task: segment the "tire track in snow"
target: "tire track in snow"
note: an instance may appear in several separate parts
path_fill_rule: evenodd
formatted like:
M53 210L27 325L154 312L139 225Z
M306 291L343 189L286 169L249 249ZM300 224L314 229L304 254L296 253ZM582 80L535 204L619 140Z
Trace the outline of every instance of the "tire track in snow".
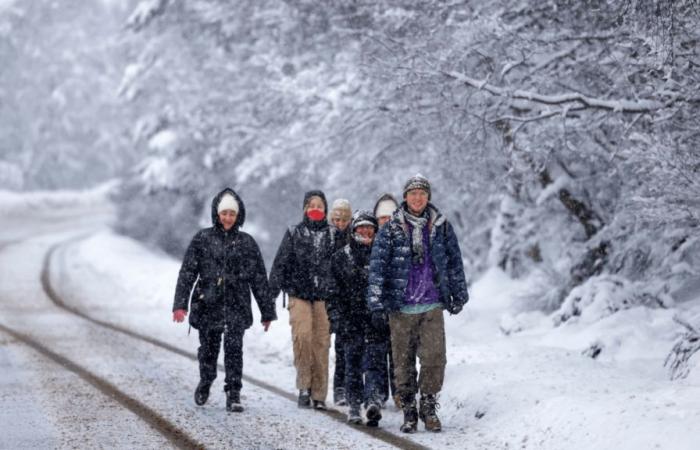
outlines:
M0 323L0 330L33 349L45 357L53 361L65 369L72 372L87 382L108 397L117 402L140 418L178 448L187 450L194 449L204 449L205 447L149 407L123 392L106 380L98 376L71 360L59 354L54 352L31 337L8 327Z
M198 361L197 355L179 348L168 343L115 324L95 318L75 307L66 303L58 294L51 284L50 277L50 267L53 254L58 248L79 240L84 239L88 236L82 235L54 245L48 250L44 258L41 275L42 288L54 304L61 308L94 324L161 348L194 361ZM429 448L415 442L392 433L380 428L373 428L362 425L351 425L346 422L345 415L340 412L332 410L324 410L319 412L353 429L401 449L410 450L424 450ZM273 385L244 374L241 378L249 383L293 402L297 401L296 396ZM224 371L223 365L218 364L219 370Z

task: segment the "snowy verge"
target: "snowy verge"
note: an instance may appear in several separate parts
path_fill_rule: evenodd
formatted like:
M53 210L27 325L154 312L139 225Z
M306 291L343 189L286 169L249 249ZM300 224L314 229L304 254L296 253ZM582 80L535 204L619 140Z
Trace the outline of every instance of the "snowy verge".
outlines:
M84 209L99 205L104 206L107 198L111 192L113 192L118 183L117 181L110 181L88 190L82 191L61 190L57 191L43 191L19 192L4 190L0 189L0 214L7 215L11 215L39 209L43 211L50 211L53 209Z
M572 321L556 327L552 316L525 310L519 293L528 288L528 280L511 280L499 270L491 270L472 286L472 300L460 316L446 316L447 354L448 363L440 410L445 432L436 436L421 431L410 438L434 448L454 448L455 442L470 442L478 448L604 448L627 449L653 448L694 449L696 444L688 431L700 421L700 383L698 367L684 380L670 381L662 361L678 331L671 309L653 309L641 306L623 310L590 324ZM100 317L145 332L194 352L197 345L196 332L189 336L184 325L171 322L172 297L180 262L127 238L106 231L70 245L57 253L54 263L54 279L66 299ZM278 304L278 319L267 334L262 332L257 311L254 325L245 336L244 372L294 393L294 373L288 315ZM388 406L380 426L394 432L401 423L401 413ZM507 335L502 332L506 317L521 325L520 330ZM596 341L604 348L596 359L584 352ZM196 381L196 368L193 363L192 377Z

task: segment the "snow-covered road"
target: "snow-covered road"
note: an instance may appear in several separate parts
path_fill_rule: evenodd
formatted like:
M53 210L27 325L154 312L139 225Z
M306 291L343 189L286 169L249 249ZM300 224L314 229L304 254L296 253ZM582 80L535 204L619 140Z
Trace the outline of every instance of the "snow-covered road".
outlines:
M0 448L165 448L179 443L139 415L140 411L127 409L116 394L97 389L93 380L109 385L120 395L144 405L188 436L190 441L208 448L352 448L357 444L367 448L386 448L390 446L345 426L338 427L337 421L324 414L298 410L293 402L248 383L244 393L245 414L226 414L222 394L213 393L210 403L202 409L194 405L191 394L197 372L195 362L143 341L106 328L71 313L53 303L42 287L41 274L51 249L58 243L69 244L77 238L106 227L109 211L97 213L93 208L77 212L72 221L66 215L52 228L46 225L34 227L31 222L41 218L33 211L20 220L4 221L6 234L0 249L0 298L2 302L2 316L0 320L0 353L2 396L0 435ZM121 302L119 290L102 298L104 309L125 309L133 317L140 312L130 307L132 302ZM148 334L152 331L144 317L130 324L136 332ZM58 286L65 270L59 253L56 258ZM150 311L150 316L169 315L168 310ZM194 339L189 339L183 349L194 351ZM42 352L28 344L43 347Z
M191 396L198 377L196 364L184 355L195 355L197 344L195 331L188 335L186 326L171 322L170 309L179 261L109 231L111 212L106 202L77 195L55 203L46 215L35 208L25 208L34 198L3 207L0 195L0 286L0 325L29 337L109 385L125 397L136 399L157 417L181 430L189 441L210 448L389 448L389 444L342 424L336 415L298 409L290 398L294 392L294 378L287 313L278 306L279 319L266 334L257 323L245 336L243 403L247 410L241 414L226 414L220 375L207 406L196 407ZM676 332L670 312L640 308L622 312L593 327L553 327L547 317L539 314L517 319L527 323L522 332L506 336L500 331L505 318L514 318L518 291L525 287L492 270L473 287L473 298L462 315L447 318L448 364L445 386L441 398L444 432L436 435L422 431L408 437L414 443L433 448L528 448L695 449L694 432L700 424L700 373L696 369L688 379L671 382L662 366L664 353ZM128 407L84 376L0 329L0 448L161 448L177 445L172 436L139 415L149 415ZM593 360L580 351L600 337L617 343L617 350ZM49 269L45 282L63 302L95 319L86 320L56 305L40 282L43 269ZM390 405L379 427L399 437L400 412ZM180 354L98 324L107 322L177 348ZM252 383L251 377L287 393L283 396Z

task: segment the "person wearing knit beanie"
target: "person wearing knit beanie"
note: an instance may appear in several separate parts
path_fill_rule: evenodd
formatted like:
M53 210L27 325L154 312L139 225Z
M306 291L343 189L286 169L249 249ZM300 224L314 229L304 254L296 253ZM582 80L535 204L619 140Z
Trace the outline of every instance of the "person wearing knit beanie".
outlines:
M337 199L332 203L331 212L331 222L337 229L341 231L345 231L349 224L352 219L352 212L350 202L346 199L340 198L342 199Z
M458 239L450 222L431 201L431 184L424 176L417 174L407 180L403 187L404 201L380 231L374 241L370 259L366 301L375 327L388 322L390 330L396 384L404 417L400 430L405 433L416 433L419 418L428 431L439 432L443 428L437 412L439 407L438 398L443 385L447 359L445 338L444 311L457 315L469 299L463 260ZM419 393L421 398L418 406L416 400Z
M395 210L399 207L398 203L394 197L390 193L385 193L378 199L374 209L374 214L377 219L379 227L382 227L385 223L389 221L391 217Z
M336 251L344 247L349 241L352 235L349 225L352 219L352 214L350 202L346 199L340 198L332 202L330 217L334 235L334 250ZM331 322L331 333L335 335L334 343L335 357L335 366L333 378L333 400L336 405L341 406L346 405L345 381L345 364L344 343L341 335L336 332L337 328L337 322L329 312L329 319Z
M211 200L211 214L212 226L199 230L192 239L185 254L178 276L172 311L174 322L183 322L189 315L188 322L198 332L200 345L197 355L199 366L199 382L194 392L194 403L200 406L207 402L212 384L217 377L217 360L223 344L225 376L226 410L230 412L240 412L244 411L240 394L242 388L243 340L245 332L253 323L251 292L260 310L260 321L265 332L277 318L274 300L270 294L264 262L258 245L252 236L240 230L246 219L246 210L244 202L232 188L225 188ZM241 277L239 268L246 268L249 277ZM236 251L223 251L234 247Z
M235 198L229 193L225 193L222 197L218 205L217 209L217 213L221 213L224 211L230 210L235 212L237 214L239 210L239 205Z
M408 192L415 189L420 189L425 191L428 195L428 200L432 199L431 198L431 187L430 183L427 178L420 174L416 174L407 180L404 186L403 191L403 198L406 199Z

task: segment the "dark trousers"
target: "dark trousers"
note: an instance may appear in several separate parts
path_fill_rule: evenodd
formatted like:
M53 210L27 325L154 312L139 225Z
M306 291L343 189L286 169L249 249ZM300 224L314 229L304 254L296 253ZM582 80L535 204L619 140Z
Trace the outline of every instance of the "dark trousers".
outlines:
M343 340L342 333L335 333L335 341L334 345L335 353L335 366L333 382L333 387L335 391L338 388L345 388L345 360L344 345Z
M381 374L377 375L382 377L379 387L381 398L385 403L388 399L390 395L397 395L397 390L394 372L394 364L392 358L392 351L389 337L387 335L385 345L375 346L370 352L369 348L373 347L373 343L368 345L368 350L363 361L363 366L367 371L368 365L369 353L373 353L372 357L376 364L382 364L381 361L385 360L384 365L381 369ZM382 346L386 349L384 356L380 355L383 351Z
M355 329L343 337L345 358L345 375L346 397L350 405L359 405L363 403L367 406L371 402L382 403L388 395L388 373L387 362L388 336L378 337L372 333L366 334L364 329Z
M383 403L388 399L389 391L389 378L387 360L388 340L382 340L378 341L369 341L366 345L366 375L365 398L367 402ZM368 380L372 380L371 384Z
M212 383L217 376L217 363L222 337L224 341L225 391L233 390L235 392L239 392L242 386L243 350L243 337L246 329L235 327L230 327L225 330L220 328L204 329L199 329L199 336L200 346L198 350L198 355L200 375L201 382Z

